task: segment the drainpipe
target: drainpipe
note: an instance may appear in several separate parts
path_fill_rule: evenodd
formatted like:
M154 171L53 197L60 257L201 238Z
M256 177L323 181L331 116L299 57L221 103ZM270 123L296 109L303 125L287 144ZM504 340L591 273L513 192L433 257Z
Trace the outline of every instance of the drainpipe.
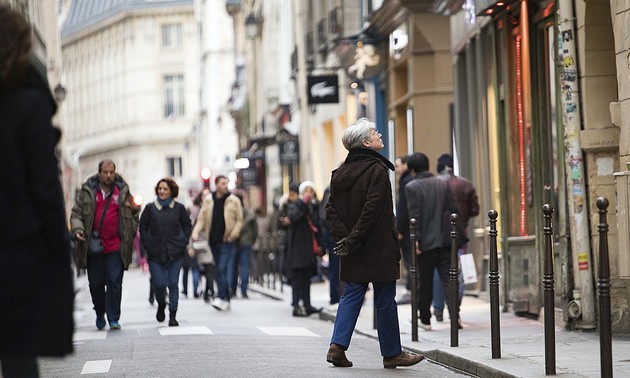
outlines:
M560 89L564 135L566 169L567 195L569 206L570 229L574 279L573 301L569 303L569 316L576 320L575 327L585 329L592 329L596 327L595 308L595 301L592 264L588 223L588 207L586 199L586 190L583 158L580 140L581 123L580 108L580 96L578 84L577 56L574 9L572 0L559 0L558 23L559 30L558 47L560 82Z

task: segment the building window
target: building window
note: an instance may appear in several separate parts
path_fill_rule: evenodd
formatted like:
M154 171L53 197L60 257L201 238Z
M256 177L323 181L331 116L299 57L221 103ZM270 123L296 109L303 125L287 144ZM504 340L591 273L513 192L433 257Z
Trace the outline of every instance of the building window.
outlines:
M183 74L177 75L166 75L163 77L164 91L164 116L165 118L184 115L184 85Z
M181 157L171 157L167 158L167 176L172 177L181 177L182 175L182 161Z
M162 25L162 47L182 47L182 25L178 23L176 24L166 24Z

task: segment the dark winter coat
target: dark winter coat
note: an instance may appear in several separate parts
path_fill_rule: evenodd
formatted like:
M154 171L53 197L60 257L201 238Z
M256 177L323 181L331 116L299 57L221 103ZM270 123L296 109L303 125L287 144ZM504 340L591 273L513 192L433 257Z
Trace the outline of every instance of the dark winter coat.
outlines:
M132 260L133 250L133 242L137 232L138 226L138 216L141 208L133 204L132 196L126 182L120 175L116 174L114 180L114 184L119 188L119 217L118 232L120 239L120 256L123 264L123 268L127 270ZM70 222L72 235L76 235L81 230L87 237L93 228L96 202L95 192L99 189L99 179L98 175L92 175L82 186L76 193L75 204L72 210ZM77 264L79 268L87 268L87 251L88 243L83 241L77 241Z
M464 230L467 229L469 218L479 215L480 208L476 191L472 183L464 177L459 176L455 176L451 170L447 168L438 177L442 179L448 180L450 188L456 199L460 212L460 216L459 220L461 223Z
M287 248L285 256L285 263L286 273L289 278L293 277L290 270L302 268L312 268L315 275L317 258L313 252L313 245L312 232L307 219L307 215L310 215L309 207L301 200L287 203L287 215L290 221L288 228L287 243Z
M141 241L146 251L148 260L163 263L183 258L186 253L192 230L191 221L184 205L174 200L166 207L161 206L156 200L146 206L141 216L139 229L141 237Z
M443 217L444 213L450 214L455 213L459 214L459 210L455 198L446 181L439 178L428 172L420 172L405 187L409 218L414 218L417 220L416 231L416 240L419 241L421 251L429 251L441 248L445 245L445 233L443 221Z
M44 79L31 67L26 83L16 89L0 94L0 210L0 313L0 356L61 356L73 352L72 336L74 328L73 315L74 292L72 278L70 237L68 232L62 187L59 178L59 169L55 151L56 138L51 121L56 106Z
M340 280L348 282L392 281L399 278L400 247L398 242L394 216L391 185L387 169L395 170L393 164L373 150L359 148L350 150L344 163L332 173L330 189L331 193L326 209L326 221L336 241L346 237L352 253L340 258Z

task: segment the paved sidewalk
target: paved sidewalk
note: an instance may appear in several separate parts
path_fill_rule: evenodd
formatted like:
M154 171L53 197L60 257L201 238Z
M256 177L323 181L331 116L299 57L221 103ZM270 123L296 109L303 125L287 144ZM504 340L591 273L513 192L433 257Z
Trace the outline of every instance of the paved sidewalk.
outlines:
M429 358L443 364L480 377L545 377L545 357L544 326L543 322L516 316L512 313L501 312L501 359L491 359L490 311L489 302L470 296L465 296L462 303L461 314L463 329L459 331L459 347L450 347L450 320L445 312L445 322L436 322L433 316L431 331L418 330L418 342L411 341L411 305L398 305L402 344L404 348L424 354ZM599 333L595 331L565 331L556 327L556 375L568 377L600 377L600 362ZM630 377L630 336L621 337L613 336L613 375L619 377ZM320 319L334 321L336 310L328 306L328 282L311 285L311 295L313 306L323 306L325 310L320 313ZM373 328L373 309L372 292L368 291L356 328L356 332L376 338L378 333ZM283 293L271 290L252 284L251 289L290 303L291 288L285 285ZM347 355L352 357L352 344Z

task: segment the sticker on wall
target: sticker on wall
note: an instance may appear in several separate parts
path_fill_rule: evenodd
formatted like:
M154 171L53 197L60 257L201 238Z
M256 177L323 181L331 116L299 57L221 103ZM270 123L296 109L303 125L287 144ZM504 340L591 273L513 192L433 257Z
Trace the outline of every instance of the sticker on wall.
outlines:
M566 103L565 105L567 114L568 113L575 113L577 110L577 104L574 102L570 103Z
M576 76L577 78L576 70L573 70L565 69L560 71L560 81L576 82Z
M580 196L576 197L574 195L573 199L574 209L574 214L580 214L583 212L584 208L584 196Z
M566 68L575 65L575 61L573 57L574 56L568 55L570 56L564 56L563 59L563 66Z
M573 30L565 30L563 31L562 32L562 38L563 42L568 42L572 40L573 40L572 31Z
M578 253L578 269L581 270L588 270L589 268L589 255L586 251L582 253Z

